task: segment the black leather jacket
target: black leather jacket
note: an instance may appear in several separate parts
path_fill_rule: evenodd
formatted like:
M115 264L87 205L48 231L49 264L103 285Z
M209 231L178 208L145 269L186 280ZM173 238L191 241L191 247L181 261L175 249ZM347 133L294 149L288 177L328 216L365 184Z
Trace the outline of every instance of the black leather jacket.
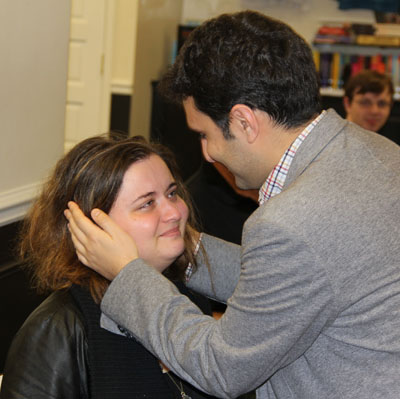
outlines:
M88 349L82 315L68 292L59 291L52 294L30 315L16 335L8 353L0 395L0 399L17 399L80 398L85 399L89 398L88 391L87 353ZM66 373L66 369L72 371Z
M30 315L16 335L8 353L0 395L0 399L76 399L91 399L90 387L94 383L97 391L100 387L93 376L93 354L90 350L88 332L83 314L69 291L57 291L52 294ZM136 378L133 389L122 394L116 389L122 387L112 377L113 373L107 374L108 383L105 385L101 380L101 387L107 386L113 392L107 394L101 389L100 397L141 398L173 399L182 397L180 391L171 381L172 374L162 374L157 360L135 340L122 346L123 355L112 352L106 360L107 367L116 362L123 367L118 369L117 374ZM212 398L174 376L174 380L179 381L187 394L194 399ZM205 313L209 313L209 304L205 298L188 292L187 288L181 287L191 299L201 307ZM130 347L131 361L124 361ZM95 304L90 315L100 312ZM113 349L109 346L106 353Z

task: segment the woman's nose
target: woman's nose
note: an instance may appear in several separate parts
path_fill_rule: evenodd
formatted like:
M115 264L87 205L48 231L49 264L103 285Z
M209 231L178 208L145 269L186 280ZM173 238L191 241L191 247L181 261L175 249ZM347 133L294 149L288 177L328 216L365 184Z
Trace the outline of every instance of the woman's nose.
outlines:
M178 201L172 201L168 199L165 203L163 210L163 213L165 220L180 220L182 217L179 205L179 198Z

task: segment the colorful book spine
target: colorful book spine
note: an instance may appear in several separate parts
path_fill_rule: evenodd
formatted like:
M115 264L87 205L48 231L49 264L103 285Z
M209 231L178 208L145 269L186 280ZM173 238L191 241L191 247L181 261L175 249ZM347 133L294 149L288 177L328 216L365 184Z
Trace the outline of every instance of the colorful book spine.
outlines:
M331 78L331 87L335 89L339 88L340 68L340 54L336 52L332 56Z
M396 93L399 93L400 91L400 84L399 69L400 56L393 56L392 59L392 78L393 84L395 88Z
M332 54L330 53L322 53L320 57L320 68L319 72L320 72L321 87L325 88L326 87L331 87L331 74Z
M318 73L320 70L320 52L315 50L313 52L313 56L314 62Z

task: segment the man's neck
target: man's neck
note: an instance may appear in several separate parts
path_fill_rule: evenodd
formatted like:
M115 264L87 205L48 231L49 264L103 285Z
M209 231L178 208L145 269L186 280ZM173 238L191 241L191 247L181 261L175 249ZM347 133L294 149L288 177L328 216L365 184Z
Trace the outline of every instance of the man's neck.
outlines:
M272 170L279 162L286 151L293 143L296 139L302 132L319 114L316 114L308 121L301 125L294 128L290 128L288 129L282 126L275 126L272 133L271 138L271 148L274 148L273 154L271 157L271 162L269 162L269 174Z

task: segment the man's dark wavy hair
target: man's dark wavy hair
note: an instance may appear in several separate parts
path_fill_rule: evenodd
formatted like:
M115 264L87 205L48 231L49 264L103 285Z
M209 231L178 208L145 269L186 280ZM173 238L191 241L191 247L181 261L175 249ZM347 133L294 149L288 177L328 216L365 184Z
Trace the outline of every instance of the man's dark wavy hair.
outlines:
M179 103L189 97L193 97L196 108L210 117L222 130L226 138L230 138L229 125L229 113L234 104L244 104L253 109L258 109L267 113L274 122L287 128L297 127L308 121L322 109L319 92L319 81L314 62L311 49L303 39L287 25L282 22L253 11L244 11L231 14L224 14L205 22L194 30L185 41L174 64L161 81L159 87L160 93L169 99Z

